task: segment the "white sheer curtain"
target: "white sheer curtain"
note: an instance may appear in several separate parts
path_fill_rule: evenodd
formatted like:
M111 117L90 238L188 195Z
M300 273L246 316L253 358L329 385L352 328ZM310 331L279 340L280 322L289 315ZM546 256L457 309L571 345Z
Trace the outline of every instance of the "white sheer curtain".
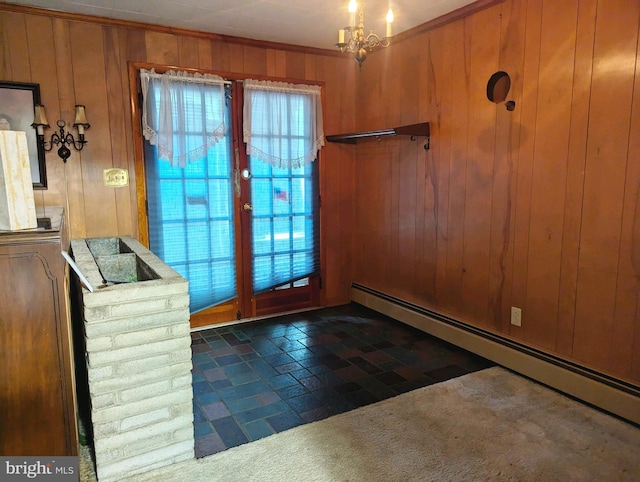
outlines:
M248 155L279 168L297 168L317 159L318 152L324 144L324 137L320 88L316 86L269 81L261 81L248 79L243 82L244 90L243 121L243 133ZM278 142L278 139L288 138L290 142Z
M208 148L214 146L225 134L224 114L225 110L224 80L217 75L169 71L158 75L153 69L149 70L140 69L140 75L143 97L142 127L144 137L158 149L158 158L169 161L172 166L183 167L189 162L198 160L205 156Z

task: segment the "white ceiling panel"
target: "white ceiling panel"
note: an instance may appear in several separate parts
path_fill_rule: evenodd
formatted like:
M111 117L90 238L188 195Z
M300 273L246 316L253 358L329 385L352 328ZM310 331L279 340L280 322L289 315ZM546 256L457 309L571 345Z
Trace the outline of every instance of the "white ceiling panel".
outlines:
M348 0L39 0L11 0L5 3L19 4L68 12L182 28L268 41L327 49L332 49L337 37L337 31L348 23ZM385 35L385 16L390 5L393 9L395 17L392 33L398 34L471 3L476 0L366 0L365 5L365 31L372 30L381 36Z

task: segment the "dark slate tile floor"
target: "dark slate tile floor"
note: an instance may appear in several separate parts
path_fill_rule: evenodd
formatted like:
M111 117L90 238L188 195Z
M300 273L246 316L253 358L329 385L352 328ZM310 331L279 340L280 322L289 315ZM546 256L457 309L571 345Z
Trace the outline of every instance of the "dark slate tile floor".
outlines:
M196 457L202 457L307 423L319 420L425 386L493 366L491 362L357 304L352 304L283 316L261 321L208 329L192 333L195 446Z

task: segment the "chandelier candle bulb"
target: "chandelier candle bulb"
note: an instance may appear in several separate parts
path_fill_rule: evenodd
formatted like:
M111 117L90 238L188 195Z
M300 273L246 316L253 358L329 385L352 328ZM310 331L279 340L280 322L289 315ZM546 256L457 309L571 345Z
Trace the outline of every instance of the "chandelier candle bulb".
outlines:
M389 38L392 36L392 23L394 19L394 16L392 11L390 7L387 13L386 18L386 23L387 21L386 28L386 37Z
M340 29L338 33L338 44L344 44L345 42L345 31L344 29Z
M356 24L355 22L356 14L358 6L356 1L354 0L350 0L348 9L350 14L350 21L349 25L351 26L355 26Z

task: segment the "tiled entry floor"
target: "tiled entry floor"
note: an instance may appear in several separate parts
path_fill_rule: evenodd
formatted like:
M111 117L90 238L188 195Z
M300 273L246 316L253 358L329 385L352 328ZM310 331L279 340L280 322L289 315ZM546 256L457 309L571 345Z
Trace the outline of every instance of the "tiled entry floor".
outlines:
M492 366L493 363L357 304L350 304L259 321L200 331L192 333L195 445L196 457L202 457L306 423L312 422L418 388Z

